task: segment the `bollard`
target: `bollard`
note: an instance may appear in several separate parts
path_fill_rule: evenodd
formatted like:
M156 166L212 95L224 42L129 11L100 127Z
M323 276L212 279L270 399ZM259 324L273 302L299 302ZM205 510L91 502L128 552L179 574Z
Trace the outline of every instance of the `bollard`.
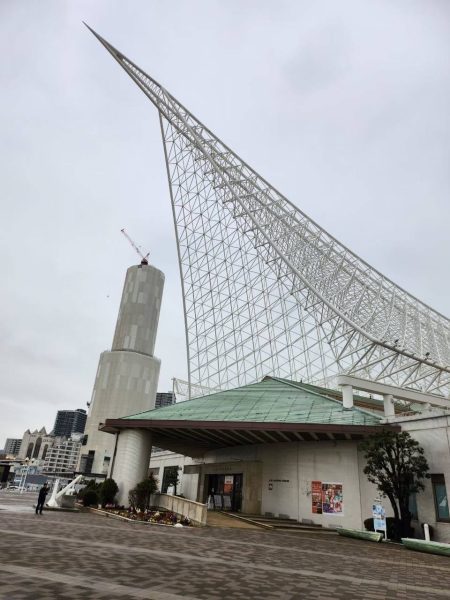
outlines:
M424 523L423 526L425 539L426 541L430 541L430 537L429 526L427 523Z

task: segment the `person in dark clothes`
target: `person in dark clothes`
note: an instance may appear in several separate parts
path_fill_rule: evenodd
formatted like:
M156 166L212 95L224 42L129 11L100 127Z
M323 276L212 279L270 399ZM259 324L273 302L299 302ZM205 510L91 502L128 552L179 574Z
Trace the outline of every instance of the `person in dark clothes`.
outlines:
M46 482L40 490L36 507L36 514L42 514L43 509L45 502L49 489L49 488Z

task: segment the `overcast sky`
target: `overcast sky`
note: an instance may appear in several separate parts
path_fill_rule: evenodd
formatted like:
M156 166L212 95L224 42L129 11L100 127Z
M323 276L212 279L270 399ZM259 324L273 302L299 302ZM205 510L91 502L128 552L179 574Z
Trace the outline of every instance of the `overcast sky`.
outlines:
M347 246L406 289L448 316L449 312L450 192L450 3L446 1L252 1L238 0L204 1L0 0L0 179L1 191L0 448L6 437L21 437L26 428L52 427L57 409L85 408L91 393L100 352L110 347L126 269L138 258L120 233L122 227L150 254L150 261L167 275L156 348L162 363L159 390L170 390L172 377L186 378L182 308L174 235L157 111L80 21L84 21L165 86L202 121L291 200Z

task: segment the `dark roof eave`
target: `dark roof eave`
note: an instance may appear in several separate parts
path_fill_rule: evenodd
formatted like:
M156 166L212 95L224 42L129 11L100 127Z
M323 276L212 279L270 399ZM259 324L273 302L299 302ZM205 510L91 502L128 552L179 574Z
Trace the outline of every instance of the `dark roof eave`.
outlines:
M273 430L284 431L340 432L357 433L374 433L382 427L398 431L400 431L400 426L389 424L363 425L341 424L266 422L224 421L206 421L172 420L126 419L107 419L103 426L98 429L108 433L116 433L121 430L126 429L144 429L148 430L157 429L207 429L212 430L216 429L227 430L250 430L269 431Z

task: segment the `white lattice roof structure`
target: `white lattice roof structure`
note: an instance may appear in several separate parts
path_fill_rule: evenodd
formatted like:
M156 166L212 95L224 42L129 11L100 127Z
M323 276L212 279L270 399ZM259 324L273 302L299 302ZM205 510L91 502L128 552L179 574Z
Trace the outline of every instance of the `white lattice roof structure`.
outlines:
M232 151L163 87L97 34L93 33L158 109L168 175L182 284L186 332L189 382L202 388L226 389L254 382L267 375L331 385L337 374L346 373L373 380L448 396L450 389L450 325L449 320L401 288L357 256L303 213Z

